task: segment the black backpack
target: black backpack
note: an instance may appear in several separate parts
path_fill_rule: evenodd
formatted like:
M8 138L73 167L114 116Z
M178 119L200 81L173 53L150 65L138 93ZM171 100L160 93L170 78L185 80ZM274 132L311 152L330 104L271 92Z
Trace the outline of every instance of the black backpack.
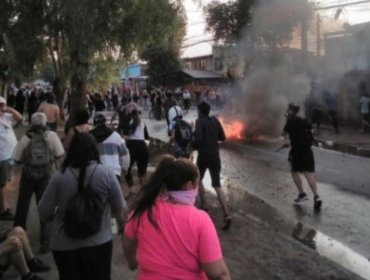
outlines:
M175 142L182 148L186 148L192 140L193 136L192 129L191 125L187 122L181 119L180 119L176 121L175 130Z
M30 131L26 134L30 139L30 141L26 148L24 152L22 161L24 164L22 174L24 176L28 179L36 181L46 178L51 175L51 158L50 153L46 139L46 135L45 130L34 130Z
M98 193L92 189L91 184L96 169L98 165L96 165L93 171L88 184L85 186L79 186L76 195L74 196L67 202L66 209L63 221L64 225L64 231L67 236L77 239L81 239L86 238L98 232L101 227L101 222L105 206L104 201ZM77 176L71 171L71 172L75 177L78 180Z

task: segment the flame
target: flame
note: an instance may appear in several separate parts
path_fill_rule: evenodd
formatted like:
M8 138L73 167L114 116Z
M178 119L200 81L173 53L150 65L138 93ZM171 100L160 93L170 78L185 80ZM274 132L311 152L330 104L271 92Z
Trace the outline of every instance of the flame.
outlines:
M245 138L245 134L246 128L244 123L238 120L229 121L225 121L225 119L221 117L219 119L224 129L225 133L227 139L239 139L237 140L243 139Z

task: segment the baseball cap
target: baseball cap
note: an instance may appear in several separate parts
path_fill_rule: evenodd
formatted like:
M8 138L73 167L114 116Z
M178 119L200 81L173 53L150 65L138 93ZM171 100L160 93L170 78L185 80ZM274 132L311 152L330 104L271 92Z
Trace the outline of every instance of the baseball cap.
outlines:
M34 125L41 125L45 126L47 121L47 118L45 114L41 112L38 112L34 113L31 117L31 124Z

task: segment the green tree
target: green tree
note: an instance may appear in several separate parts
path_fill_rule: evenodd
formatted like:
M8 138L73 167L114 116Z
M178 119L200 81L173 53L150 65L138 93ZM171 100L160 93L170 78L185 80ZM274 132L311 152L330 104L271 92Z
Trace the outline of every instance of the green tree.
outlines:
M241 41L248 42L254 46L274 48L285 45L290 42L293 32L302 24L307 24L310 20L312 16L312 8L311 3L307 0L272 0L266 1L244 0L237 0L224 3L213 2L206 6L205 10L206 14L207 29L213 33L217 41L222 41L229 44L234 44Z
M146 49L142 54L142 58L148 62L147 71L146 71L150 78L150 84L157 86L174 86L179 84L180 80L181 62L180 64L178 52L171 48L166 48L159 46L153 46Z
M71 91L71 99L72 111L85 105L85 92L89 78L92 72L91 66L96 62L96 57L109 57L113 55L130 57L133 51L141 51L151 44L158 44L167 45L171 43L177 28L182 25L173 25L173 23L184 23L183 11L181 1L159 0L67 0L1 0L8 4L8 19L15 18L17 19L12 26L4 30L5 36L9 38L12 47L18 53L14 57L20 62L28 62L23 67L35 64L37 59L42 59L45 49L52 62L54 70L54 86L60 103L63 99L63 89L69 80ZM30 42L31 50L26 44ZM28 67L25 72L33 70ZM28 48L30 52L22 52ZM29 26L24 25L29 22Z

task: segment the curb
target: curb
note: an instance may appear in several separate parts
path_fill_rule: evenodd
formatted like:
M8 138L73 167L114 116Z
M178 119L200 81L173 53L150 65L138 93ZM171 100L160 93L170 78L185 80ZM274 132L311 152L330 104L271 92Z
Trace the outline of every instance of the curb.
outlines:
M331 140L319 139L320 138L314 140L317 142L314 146L326 149L340 152L344 153L363 157L370 158L370 150L366 149L365 149L347 144L338 143Z

